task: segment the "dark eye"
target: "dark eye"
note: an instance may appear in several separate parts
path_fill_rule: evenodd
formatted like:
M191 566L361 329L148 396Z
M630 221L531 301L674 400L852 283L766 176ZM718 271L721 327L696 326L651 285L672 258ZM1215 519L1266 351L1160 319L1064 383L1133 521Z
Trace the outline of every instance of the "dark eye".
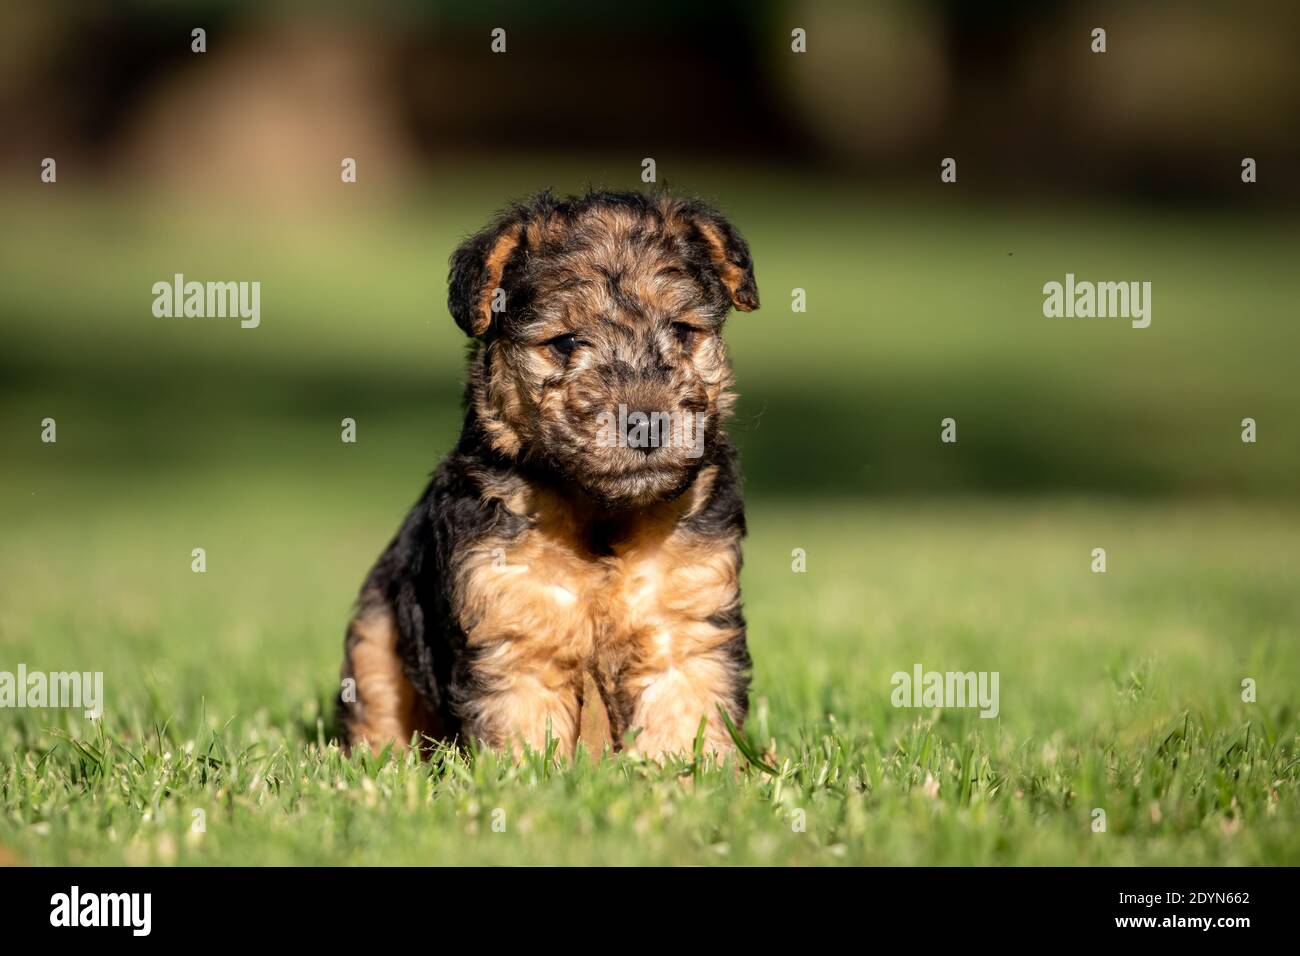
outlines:
M574 352L580 343L575 334L568 333L556 337L544 343L552 348L562 357L567 358Z
M696 335L699 330L689 324L679 322L673 324L673 331L676 338L682 345L687 346L692 344Z

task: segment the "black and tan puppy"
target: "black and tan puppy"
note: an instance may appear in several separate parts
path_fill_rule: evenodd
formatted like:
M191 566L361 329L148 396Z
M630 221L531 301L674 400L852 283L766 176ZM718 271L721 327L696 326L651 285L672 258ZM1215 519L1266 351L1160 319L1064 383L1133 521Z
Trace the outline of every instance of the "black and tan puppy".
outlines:
M542 748L549 732L564 754L573 752L585 689L598 688L616 745L635 729L634 751L653 756L691 750L702 717L707 717L706 748L722 754L731 746L718 706L739 725L745 717L750 666L738 582L744 526L736 453L722 425L733 403L731 371L721 332L728 311L757 309L757 291L747 243L721 216L699 202L631 193L594 193L561 201L544 195L511 208L451 257L449 307L457 323L472 339L463 434L364 583L345 643L344 686L339 705L348 745L407 744L416 730L433 738L472 738L499 749Z

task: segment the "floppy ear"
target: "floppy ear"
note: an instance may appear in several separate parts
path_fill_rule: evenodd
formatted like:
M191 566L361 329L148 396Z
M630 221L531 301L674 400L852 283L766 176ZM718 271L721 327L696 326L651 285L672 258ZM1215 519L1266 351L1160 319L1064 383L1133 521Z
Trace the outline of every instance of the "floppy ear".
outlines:
M481 337L491 326L494 293L501 285L503 273L513 254L520 249L523 226L518 220L496 223L465 241L453 254L450 260L448 307L457 324L471 337Z
M718 213L702 204L692 203L683 212L694 229L696 241L702 244L717 276L728 293L735 309L745 312L756 310L760 305L752 261L747 242L733 226Z

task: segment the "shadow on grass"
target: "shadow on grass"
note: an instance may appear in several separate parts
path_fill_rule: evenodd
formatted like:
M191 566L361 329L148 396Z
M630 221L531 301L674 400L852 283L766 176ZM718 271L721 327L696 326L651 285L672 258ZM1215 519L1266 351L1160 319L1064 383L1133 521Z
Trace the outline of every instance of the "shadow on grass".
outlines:
M748 493L762 496L807 498L877 494L1004 494L1065 493L1143 496L1186 492L1293 494L1294 453L1261 449L1246 466L1233 441L1210 434L1182 404L1143 409L1138 419L1131 408L1091 395L1087 403L1026 372L992 370L978 379L873 377L870 381L810 383L808 388L753 384L743 394L731 430L742 452ZM402 468L413 455L430 468L453 443L461 421L461 384L449 375L412 376L350 367L218 364L193 357L160 365L124 358L100 365L64 364L55 357L10 351L0 358L0 399L34 428L45 414L59 417L61 465L118 474L188 468L324 466L338 447L341 419L353 417L369 442L385 445ZM951 414L958 418L958 442L940 442L940 421ZM16 446L14 456L36 458L39 443Z

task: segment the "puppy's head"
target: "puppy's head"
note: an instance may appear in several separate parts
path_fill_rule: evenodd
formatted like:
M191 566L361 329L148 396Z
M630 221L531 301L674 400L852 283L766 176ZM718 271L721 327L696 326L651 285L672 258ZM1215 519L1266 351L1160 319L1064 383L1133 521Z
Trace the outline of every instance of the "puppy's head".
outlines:
M470 401L490 443L500 454L543 471L610 507L640 506L681 493L704 463L731 404L731 371L720 331L731 308L749 312L759 304L748 244L720 215L698 202L632 193L595 193L562 201L545 194L527 204L515 206L456 250L451 261L449 307L459 326L478 343L471 360Z

